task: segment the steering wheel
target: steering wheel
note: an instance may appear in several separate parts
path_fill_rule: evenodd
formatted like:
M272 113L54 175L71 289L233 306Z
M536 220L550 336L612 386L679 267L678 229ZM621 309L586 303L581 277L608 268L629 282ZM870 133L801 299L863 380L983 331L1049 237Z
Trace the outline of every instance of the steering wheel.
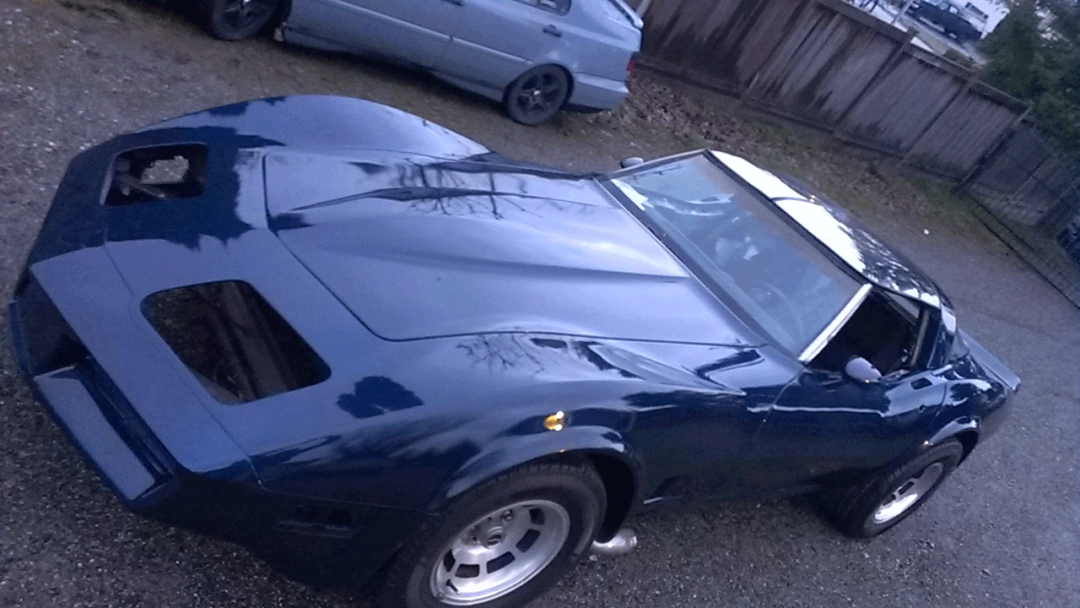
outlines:
M774 308L778 307L791 319L798 334L802 335L805 333L801 317L797 314L797 309L788 296L777 287L766 281L759 279L750 279L745 282L746 291L755 302L764 308Z

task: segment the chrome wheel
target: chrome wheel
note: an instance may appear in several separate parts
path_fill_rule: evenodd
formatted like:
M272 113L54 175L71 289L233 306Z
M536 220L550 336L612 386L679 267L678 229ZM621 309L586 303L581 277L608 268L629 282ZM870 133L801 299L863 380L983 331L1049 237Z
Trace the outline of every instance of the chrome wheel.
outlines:
M927 447L910 457L883 468L853 483L825 488L819 496L822 507L831 515L838 529L849 537L866 538L878 535L903 520L924 504L962 460L965 450L958 439L948 439L939 444Z
M884 524L899 517L908 511L919 502L920 498L927 494L941 478L945 469L944 464L940 462L935 462L924 469L918 474L905 481L894 489L875 511L872 518L874 524Z
M430 592L440 601L448 605L471 606L499 598L519 588L542 571L553 561L565 544L570 532L570 516L564 507L549 500L529 500L515 503L494 511L475 521L463 530L441 551L429 577Z

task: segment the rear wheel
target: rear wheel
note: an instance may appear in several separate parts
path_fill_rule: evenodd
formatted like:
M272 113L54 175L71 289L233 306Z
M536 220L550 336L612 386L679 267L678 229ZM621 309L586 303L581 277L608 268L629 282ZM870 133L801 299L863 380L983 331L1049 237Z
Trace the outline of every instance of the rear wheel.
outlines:
M224 40L238 40L252 37L264 28L278 13L280 0L208 0L206 14L208 28L214 37Z
M923 451L909 460L890 467L860 483L828 490L821 494L822 505L830 515L838 529L846 535L859 538L871 537L883 532L909 516L925 502L955 468L965 452L957 440L950 440Z
M569 96L570 86L569 76L562 68L552 65L537 66L526 72L511 84L506 93L504 104L507 115L516 122L526 125L535 125L550 119L560 111Z
M590 467L553 463L532 465L491 481L459 498L448 511L426 523L402 549L389 568L381 594L381 606L408 608L440 608L448 606L470 606L500 608L522 605L554 584L592 543L606 507L602 481Z

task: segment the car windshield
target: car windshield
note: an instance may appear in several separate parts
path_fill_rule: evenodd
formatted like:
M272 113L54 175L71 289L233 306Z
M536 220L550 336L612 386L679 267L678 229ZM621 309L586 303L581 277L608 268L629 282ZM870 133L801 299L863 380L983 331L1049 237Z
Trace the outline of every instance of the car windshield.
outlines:
M776 344L798 355L820 336L858 292L861 285L784 220L764 196L721 168L707 152L612 176L606 183L609 190L662 239L677 256L728 304L740 310Z

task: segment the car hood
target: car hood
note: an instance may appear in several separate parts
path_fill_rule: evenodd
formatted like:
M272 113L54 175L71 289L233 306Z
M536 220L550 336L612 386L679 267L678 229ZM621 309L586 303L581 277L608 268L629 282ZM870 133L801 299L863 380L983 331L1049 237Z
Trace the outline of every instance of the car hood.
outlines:
M491 154L465 159L441 159L418 154L356 153L313 154L288 150L271 152L264 162L270 228L299 260L374 333L391 341L494 332L527 331L592 337L720 344L759 343L666 249L592 179L511 162Z
M213 143L239 144L245 147L284 146L295 148L356 149L412 151L421 150L444 157L465 157L488 152L485 147L463 136L422 118L378 103L352 98L322 95L295 95L291 96L251 100L192 113L156 123L135 133L179 131L198 142L208 133L213 134Z
M117 269L139 297L175 286L237 277L278 264L262 235L281 245L376 335L391 341L519 330L587 337L729 345L759 345L761 340L715 299L660 243L591 178L507 159L470 140L415 116L363 100L318 96L296 96L239 103L170 119L97 146L74 159L27 263L31 265L75 250L103 246ZM115 205L103 204L117 157L130 151L184 145L206 148L202 193L189 197Z

